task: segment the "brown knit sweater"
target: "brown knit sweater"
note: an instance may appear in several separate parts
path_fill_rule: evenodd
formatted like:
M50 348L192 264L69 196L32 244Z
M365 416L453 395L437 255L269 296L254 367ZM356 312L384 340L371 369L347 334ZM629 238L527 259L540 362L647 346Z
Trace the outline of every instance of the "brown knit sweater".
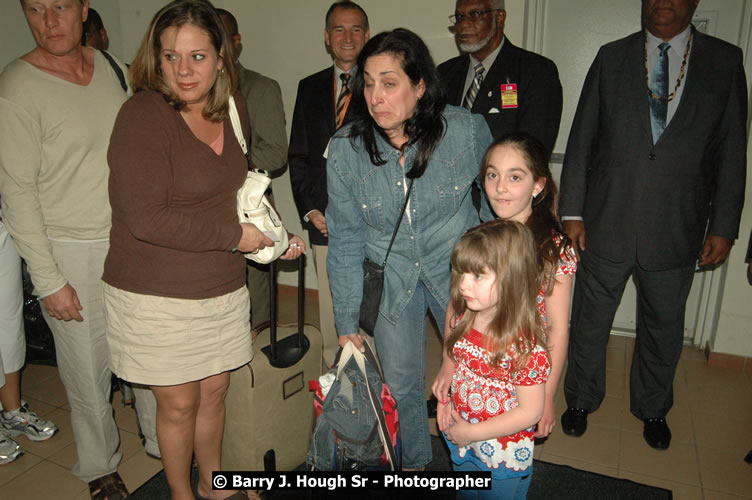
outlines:
M222 155L217 155L209 146L195 137L179 113L170 107L158 92L142 90L124 104L114 125L108 153L110 202L112 207L112 224L109 252L105 262L103 280L110 285L133 293L190 299L216 297L236 290L245 284L245 260L241 253L231 251L238 245L242 231L237 217L236 194L246 178L247 163L233 132L229 117L224 120L224 146ZM246 139L250 130L245 100L239 95L235 98Z

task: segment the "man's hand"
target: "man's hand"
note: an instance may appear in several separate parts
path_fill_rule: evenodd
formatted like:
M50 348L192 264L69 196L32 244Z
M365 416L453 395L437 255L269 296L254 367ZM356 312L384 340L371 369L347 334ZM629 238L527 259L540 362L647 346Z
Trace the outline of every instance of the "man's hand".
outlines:
M83 309L78 298L75 290L70 284L66 284L62 289L50 295L43 298L42 302L48 314L52 317L59 320L66 321L74 320L80 322L84 320L79 311Z
M308 214L308 219L313 225L324 237L328 237L328 233L327 229L326 218L322 212L318 210L314 210Z
M702 252L698 262L700 267L704 267L713 266L721 263L728 257L731 248L733 244L733 240L720 236L708 235L704 244Z
M573 243L574 249L578 259L580 258L579 251L581 250L585 251L585 234L586 234L584 222L580 220L567 220L563 222L563 229Z

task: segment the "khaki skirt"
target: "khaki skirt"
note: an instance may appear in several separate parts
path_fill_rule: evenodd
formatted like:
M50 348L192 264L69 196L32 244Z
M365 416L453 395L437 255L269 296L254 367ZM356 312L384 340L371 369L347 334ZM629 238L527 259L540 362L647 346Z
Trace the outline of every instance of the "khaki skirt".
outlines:
M250 361L253 353L252 349L249 316L250 307L248 291L245 286L235 291L219 297L195 300L162 297L132 293L110 286L104 283L104 300L112 371L120 378L130 382L148 385L175 385L203 379L238 367Z

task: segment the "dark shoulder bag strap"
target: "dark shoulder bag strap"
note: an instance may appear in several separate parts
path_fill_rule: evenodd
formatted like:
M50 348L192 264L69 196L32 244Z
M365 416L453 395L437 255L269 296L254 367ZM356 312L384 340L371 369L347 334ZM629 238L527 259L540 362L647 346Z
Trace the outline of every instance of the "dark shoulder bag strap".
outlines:
M108 52L104 50L99 50L107 60L110 65L117 76L120 82L123 91L127 93L127 85L126 81L125 76L121 68L114 59Z
M405 202L397 222L392 236L385 256L382 264L382 268L384 268L389 255L396 236L407 206L408 205L410 196L414 181L415 180L411 178L409 187L406 196Z

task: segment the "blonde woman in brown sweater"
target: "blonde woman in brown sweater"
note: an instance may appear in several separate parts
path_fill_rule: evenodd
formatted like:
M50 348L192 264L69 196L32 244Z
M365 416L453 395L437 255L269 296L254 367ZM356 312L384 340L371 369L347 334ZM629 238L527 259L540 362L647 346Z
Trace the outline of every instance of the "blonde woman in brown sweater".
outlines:
M108 332L113 370L125 380L150 386L157 400L157 435L172 498L193 498L190 485L191 456L195 456L199 469L198 494L208 498L221 498L230 492L211 490L211 470L221 470L220 458L225 416L224 401L231 370L248 362L252 356L248 316L249 305L245 277L245 260L240 252L253 252L274 243L254 226L237 222L236 193L246 177L247 161L234 135L228 115L228 100L237 81L221 20L207 0L176 0L157 12L131 68L131 84L136 93L123 107L114 126L108 157L111 171L110 194L113 213L111 244L104 271ZM282 259L296 259L305 248L299 237L291 235L290 248ZM251 135L244 98L236 98L245 137Z

